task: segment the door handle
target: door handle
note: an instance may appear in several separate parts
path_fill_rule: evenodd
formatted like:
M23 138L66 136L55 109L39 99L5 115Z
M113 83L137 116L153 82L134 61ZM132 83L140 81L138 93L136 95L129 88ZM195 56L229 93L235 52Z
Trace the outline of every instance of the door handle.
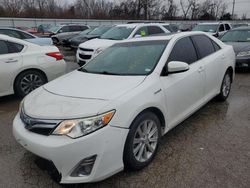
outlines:
M19 61L16 59L7 59L9 60L5 61L5 63L15 63Z
M200 73L204 71L204 67L199 67L198 72Z

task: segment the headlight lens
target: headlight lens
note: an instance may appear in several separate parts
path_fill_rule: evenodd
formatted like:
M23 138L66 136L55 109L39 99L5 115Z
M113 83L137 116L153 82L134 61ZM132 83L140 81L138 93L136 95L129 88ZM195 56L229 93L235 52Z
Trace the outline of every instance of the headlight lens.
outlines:
M250 51L243 51L245 52L241 52L237 54L237 57L241 57L250 56Z
M78 138L84 136L93 132L107 125L111 120L115 113L115 110L103 114L95 117L80 119L70 120L66 120L60 123L53 133L55 135L66 135L72 138Z

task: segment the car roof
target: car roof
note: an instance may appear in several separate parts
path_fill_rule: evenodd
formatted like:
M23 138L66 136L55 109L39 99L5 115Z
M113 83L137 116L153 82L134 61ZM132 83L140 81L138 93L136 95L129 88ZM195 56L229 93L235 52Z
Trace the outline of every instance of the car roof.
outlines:
M18 31L24 33L25 33L36 38L38 37L28 32L15 28L1 28L0 26L0 30L11 30Z
M138 38L129 39L119 42L119 43L136 42L150 41L161 40L170 40L174 38L175 37L179 38L188 36L199 35L204 35L208 36L209 35L204 32L197 31L193 31L191 32L187 32L175 33L163 35L151 36L144 37Z
M166 23L159 23L155 22L157 23L137 23L123 24L116 25L115 27L129 27L134 28L138 26L143 26L158 25L162 25Z
M11 37L7 35L0 34L0 40L3 39L1 40L6 40L11 42L18 43L25 45L29 45L30 47L30 45L39 46L39 45L33 43L20 39L12 37Z
M250 26L241 26L243 27L239 27L232 29L233 31L238 30L242 31L245 30L250 30Z
M208 22L204 23L198 23L198 25L213 25L224 24L228 24L230 23L222 22Z

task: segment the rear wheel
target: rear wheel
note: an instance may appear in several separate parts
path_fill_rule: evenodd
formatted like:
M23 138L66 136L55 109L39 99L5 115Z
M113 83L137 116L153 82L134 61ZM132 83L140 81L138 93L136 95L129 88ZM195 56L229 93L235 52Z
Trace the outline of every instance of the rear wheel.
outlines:
M228 97L230 93L231 89L232 80L232 76L230 72L231 71L227 71L225 74L224 79L223 77L223 81L222 83L220 92L218 96L217 97L218 100L221 101L225 101Z
M123 157L125 168L129 170L139 170L145 167L152 161L156 154L161 135L161 129L160 122L158 118L155 114L150 112L146 112L138 116L132 124L126 141L124 153Z
M19 96L23 97L30 93L32 91L45 84L47 81L44 75L38 71L34 70L28 70L30 71L26 71L20 74L16 79L14 86L15 93Z

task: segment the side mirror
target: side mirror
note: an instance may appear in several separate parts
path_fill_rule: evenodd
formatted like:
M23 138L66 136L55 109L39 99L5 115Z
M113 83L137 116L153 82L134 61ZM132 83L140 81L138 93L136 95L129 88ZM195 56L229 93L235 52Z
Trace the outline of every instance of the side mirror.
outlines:
M189 65L187 63L179 61L172 61L168 63L168 68L167 73L169 74L173 74L185 72L189 70Z

